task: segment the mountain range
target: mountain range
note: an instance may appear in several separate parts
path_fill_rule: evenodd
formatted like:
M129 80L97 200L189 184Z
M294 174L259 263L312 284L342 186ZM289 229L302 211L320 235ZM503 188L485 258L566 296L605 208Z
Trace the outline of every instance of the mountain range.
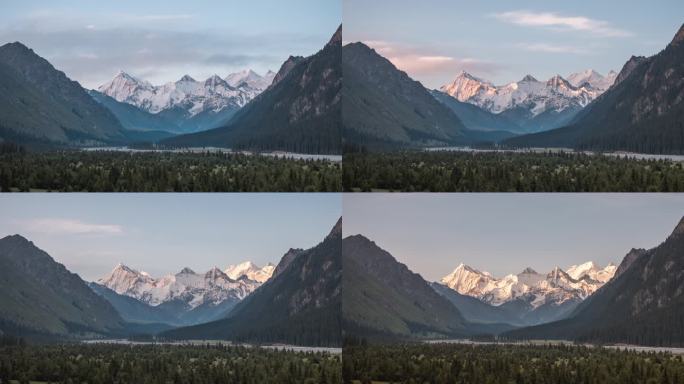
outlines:
M397 261L391 254L363 235L353 235L345 238L342 243L343 275L343 295L342 308L345 337L386 341L420 339L461 338L486 333L499 333L516 327L503 321L476 322L465 318L460 307L432 286L419 275L413 272L405 265ZM454 291L455 294L477 302L477 299L461 295Z
M648 58L633 56L627 61L616 78L615 84L575 116L566 126L545 132L517 137L505 141L505 145L517 147L568 147L589 150L620 150L647 153L659 153L680 154L684 152L684 24L665 49Z
M508 323L515 325L533 325L562 319L574 310L576 306L611 279L617 268L613 263L602 269L591 261L569 267L566 271L558 267L546 274L541 274L528 267L518 274L511 274L498 279L486 272L481 272L462 263L451 273L432 285L436 290L458 306L463 299L455 297L454 293L475 298L488 306L478 306L478 311L472 312L464 311L464 315L468 320L478 322L498 322L505 318Z
M617 267L611 264L603 268L591 262L570 266L566 271L556 268L548 274L540 274L528 267L518 274L499 279L461 264L438 283L429 283L376 244L362 235L348 236L342 243L343 269L343 316L345 337L387 342L412 339L462 338L485 333L497 334L504 339L561 339L595 343L622 343L684 347L684 271L684 262L681 257L684 247L684 217L664 242L651 249L632 249ZM540 310L546 307L544 318L535 325L520 315L512 304L522 299Z
M163 338L229 339L227 340L271 343L278 342L301 345L337 346L341 344L341 218L321 243L309 249L289 249L276 266L269 264L261 268L250 262L227 266L225 270L214 268L201 275L186 267L175 274L156 279L144 272L119 264L106 276L95 282L87 283L58 263L28 240L18 235L8 236L0 240L0 334L54 340L158 335Z
M362 148L374 150L447 146L461 146L504 141L521 134L552 129L564 125L593 100L610 87L616 76L612 71L605 77L592 70L571 74L568 81L559 75L542 82L529 75L518 81L499 87L464 72L460 73L454 81L438 90L428 90L371 48L360 42L354 42L343 46L342 63L344 73L342 114L345 145L352 151Z
M243 150L280 150L296 152L334 154L341 153L341 29L341 25L326 45L317 53L308 57L290 56L276 73L270 71L262 76L247 70L222 77L215 75L200 82L187 75L174 82L156 86L121 71L109 82L94 90L86 90L21 43L6 44L0 48L0 140L37 148L134 145L140 143L159 143L163 146L176 148L192 146L233 148Z
M634 56L627 61L619 73L611 71L605 76L591 69L564 76L557 75L543 82L528 74L519 81L499 86L464 72L438 90L428 90L363 43L349 43L343 47L342 63L345 75L343 87L343 118L345 147L351 152L359 150L388 150L448 146L464 146L500 144L506 147L563 147L584 150L617 150L645 153L684 154L684 49L684 25L664 50L649 58ZM443 106L437 106L432 99L436 99Z
M175 329L162 333L160 337L175 339L228 339L238 341L267 341L301 345L340 346L342 341L341 314L341 291L342 269L341 252L342 220L341 217L323 241L310 249L292 249L287 252L275 268L272 277L233 309L225 319L203 324Z
M341 64L342 25L340 26L325 46L318 53L305 58L292 56L283 64L274 78L272 85L237 112L225 126L201 132L174 137L160 142L164 146L177 147L218 146L238 149L279 150L308 153L341 153L341 101L342 73Z
M374 150L390 150L400 148L411 148L431 146L466 145L483 141L496 141L513 136L513 133L499 129L504 123L495 115L482 110L473 112L473 106L454 100L448 103L442 103L418 82L413 80L404 72L396 68L391 62L363 43L358 42L345 45L342 50L342 64L344 75L344 81L342 87L342 117L344 129L343 141L348 149L363 148ZM471 109L465 117L473 124L468 128L456 113L465 108ZM475 122L481 118L490 120L484 123ZM490 125L492 121L498 122Z
M605 77L592 69L569 75L567 80L559 74L545 81L540 81L528 74L519 81L497 86L463 71L451 82L441 87L440 91L460 101L475 105L487 111L507 119L517 126L506 129L516 133L544 131L562 126L571 120L577 113L611 86L617 75L613 70Z
M217 127L227 123L236 111L241 108L269 86L276 74L270 70L262 77L250 69L230 74L224 78L214 75L203 81L197 81L187 74L177 81L157 86L128 74L120 70L112 80L100 86L94 93L108 96L119 102L135 106L141 110L157 116L159 120L170 123L166 130L176 133L184 133L195 132Z
M89 285L112 303L126 321L157 322L161 320L165 323L175 325L189 325L216 320L226 316L235 305L254 291L264 282L269 279L275 268L270 264L261 269L250 262L246 262L230 267L223 271L215 267L203 274L199 274L186 267L176 274L168 275L157 279L144 272L140 272L119 263L108 275ZM126 296L148 307L143 311L138 304L131 308L131 301L116 296Z
M684 219L683 217L663 243L651 249L633 249L626 255L616 271L614 277L578 306L567 319L504 333L503 337L518 339L566 339L590 342L626 343L644 345L669 346L684 347L684 265L684 261L681 256L684 252Z

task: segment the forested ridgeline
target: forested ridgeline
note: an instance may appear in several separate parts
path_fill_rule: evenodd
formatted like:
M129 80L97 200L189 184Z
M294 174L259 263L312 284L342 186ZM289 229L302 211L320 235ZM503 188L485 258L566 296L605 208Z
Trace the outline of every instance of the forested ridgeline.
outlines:
M191 383L195 384L210 383L240 384L285 383L341 383L341 356L327 353L280 351L269 349L215 345L211 346L131 345L93 344L43 345L28 346L15 344L0 346L0 383L8 383L14 380L20 384L32 382L69 383Z
M684 167L683 163L667 160L646 160L619 158L611 156L568 153L517 153L497 152L477 153L448 151L432 152L406 151L382 153L349 153L344 155L343 185L345 191L466 192L669 192L684 191Z
M503 345L420 344L370 346L364 345L346 346L343 353L343 375L345 383L430 383L434 384L449 383L501 383L608 384L653 383L674 384L684 382L684 361L682 355L625 351L595 347L552 345L543 346Z
M269 156L207 152L203 153L140 152L136 153L104 151L74 151L28 152L7 145L0 154L0 191L61 191L116 192L248 192L273 191L287 192L302 191L341 191L341 164L331 161L276 158Z

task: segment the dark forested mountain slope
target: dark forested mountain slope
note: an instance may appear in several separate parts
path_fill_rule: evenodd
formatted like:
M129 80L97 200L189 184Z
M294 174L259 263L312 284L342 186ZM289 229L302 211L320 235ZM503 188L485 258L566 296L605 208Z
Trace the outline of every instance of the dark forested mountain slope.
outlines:
M130 131L136 131L145 132L158 135L160 139L173 136L173 132L178 133L181 129L171 119L167 119L160 115L147 112L131 104L120 102L113 98L104 94L94 90L87 91L92 98L105 107L114 114L124 128Z
M125 325L122 319L111 305L93 292L79 276L70 272L62 265L54 261L47 253L36 247L33 243L18 235L0 238L0 334L4 333L26 335L36 334L62 336L85 336L104 335L122 331Z
M596 342L613 342L665 346L684 346L684 217L665 241L656 247L648 250L635 249L626 255L616 273L615 277L577 307L573 314L565 320L509 332L506 336L514 338L554 338Z
M378 338L406 338L421 337L432 338L464 336L471 332L466 329L467 323L459 311L446 299L434 291L421 276L410 271L406 265L400 263L391 255L363 236L358 235L345 238L342 243L343 273L343 296L342 309L346 336Z
M467 142L464 132L465 126L452 111L438 101L418 82L413 80L404 72L399 70L389 61L362 43L351 43L342 47L342 65L344 74L342 111L345 143L370 148L393 148L400 147L433 146Z
M321 51L307 58L290 58L283 65L272 85L235 114L226 126L194 134L180 136L165 141L164 144L171 146L216 146L240 149L271 150L281 150L310 153L341 153L341 123L340 90L342 86L341 53L341 25L331 39Z
M124 129L116 118L111 112L91 98L83 88L30 49L20 43L8 43L0 47L0 138L23 143L32 142L75 145L80 144L120 143L126 140Z
M302 345L333 346L341 345L341 280L342 276L341 253L341 242L342 229L341 218L327 237L315 247L305 250L290 250L279 263L272 278L234 307L226 319L190 327L182 328L162 334L161 336L178 339L226 339L238 341L267 342L275 342Z
M661 153L680 154L684 152L684 26L682 26L671 42L664 50L649 58L633 57L625 64L612 87L582 110L568 126L550 131L510 139L507 144L513 146L555 147L561 146L595 150L624 150L647 153Z

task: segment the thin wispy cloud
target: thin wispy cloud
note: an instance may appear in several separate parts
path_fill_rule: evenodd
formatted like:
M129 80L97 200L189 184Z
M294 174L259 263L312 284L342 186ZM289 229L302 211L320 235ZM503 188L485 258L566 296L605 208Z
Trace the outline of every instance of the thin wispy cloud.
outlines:
M384 41L376 40L363 41L367 45L394 64L397 68L406 72L411 76L432 75L444 74L450 76L462 70L470 72L488 74L496 72L499 67L497 64L487 61L471 57L459 57L432 52L422 47L416 47Z
M522 26L538 27L569 31L580 31L590 33L597 36L612 37L626 37L633 35L628 31L617 28L605 21L590 18L582 16L566 16L551 12L536 12L524 10L518 10L493 14L492 16L501 21Z
M32 2L13 2L7 8L13 12L0 12L0 44L18 41L32 49L69 77L87 88L94 89L107 82L121 69L157 85L175 81L187 74L198 80L203 80L215 74L222 76L248 68L262 74L269 70L277 70L289 55L310 55L320 49L339 24L339 15L333 11L340 6L333 3L307 0L285 5L274 0L261 0L251 3L198 0L191 9L183 2L170 2L161 9L145 2L98 2L98 6L93 6L89 0L76 0L67 2L47 2L39 5L23 4ZM303 18L300 22L293 24L286 21L293 13ZM232 19L226 23L225 14Z
M37 233L65 235L63 234L86 234L115 235L122 234L124 231L122 226L113 224L102 224L90 223L80 220L75 219L53 218L40 218L28 220L24 223L24 227L29 231Z
M586 49L578 47L565 45L558 45L543 43L521 43L516 46L527 51L534 52L553 53L576 54L587 54L589 53Z

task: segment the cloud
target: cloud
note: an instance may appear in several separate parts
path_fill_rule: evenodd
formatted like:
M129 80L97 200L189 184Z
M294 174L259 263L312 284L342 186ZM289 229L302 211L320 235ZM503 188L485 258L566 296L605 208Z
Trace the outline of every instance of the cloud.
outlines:
M95 88L108 81L121 69L141 77L154 84L160 84L175 80L187 73L197 79L206 78L216 73L224 76L231 72L247 68L262 72L269 69L276 70L289 55L311 55L321 48L320 36L274 33L253 34L220 32L211 30L175 31L141 28L127 28L107 29L99 26L93 29L65 29L46 31L32 28L10 29L0 28L0 44L5 41L20 41L48 60L57 68L87 88Z
M580 54L587 54L588 52L586 49L578 47L562 45L555 45L544 43L522 43L517 45L518 47L527 51L534 52L557 53Z
M123 233L123 227L119 225L107 224L100 224L88 223L80 220L74 219L46 218L35 219L29 220L24 223L27 230L34 232L50 234L90 234L115 235Z
M417 47L376 40L370 40L363 43L374 49L381 55L386 58L398 68L408 73L413 77L427 77L436 78L450 77L462 70L483 74L491 74L495 73L500 69L499 65L492 62L471 57L458 57L451 55L434 52L427 47Z
M550 12L536 12L521 10L493 14L492 16L501 21L523 26L539 27L543 27L561 30L581 31L591 33L598 36L611 37L622 37L633 36L630 32L613 27L608 22L589 18L582 16L562 16L556 13Z
M186 73L197 79L204 79L214 74L225 76L229 73L249 68L261 73L271 70L277 70L288 55L309 55L318 51L329 38L328 32L293 32L235 29L229 24L215 26L198 23L199 16L182 13L152 13L148 14L122 13L106 14L48 9L42 9L17 18L0 26L0 45L6 42L20 41L84 87L93 89L111 80L119 69L137 75L154 84L161 84L178 79Z

